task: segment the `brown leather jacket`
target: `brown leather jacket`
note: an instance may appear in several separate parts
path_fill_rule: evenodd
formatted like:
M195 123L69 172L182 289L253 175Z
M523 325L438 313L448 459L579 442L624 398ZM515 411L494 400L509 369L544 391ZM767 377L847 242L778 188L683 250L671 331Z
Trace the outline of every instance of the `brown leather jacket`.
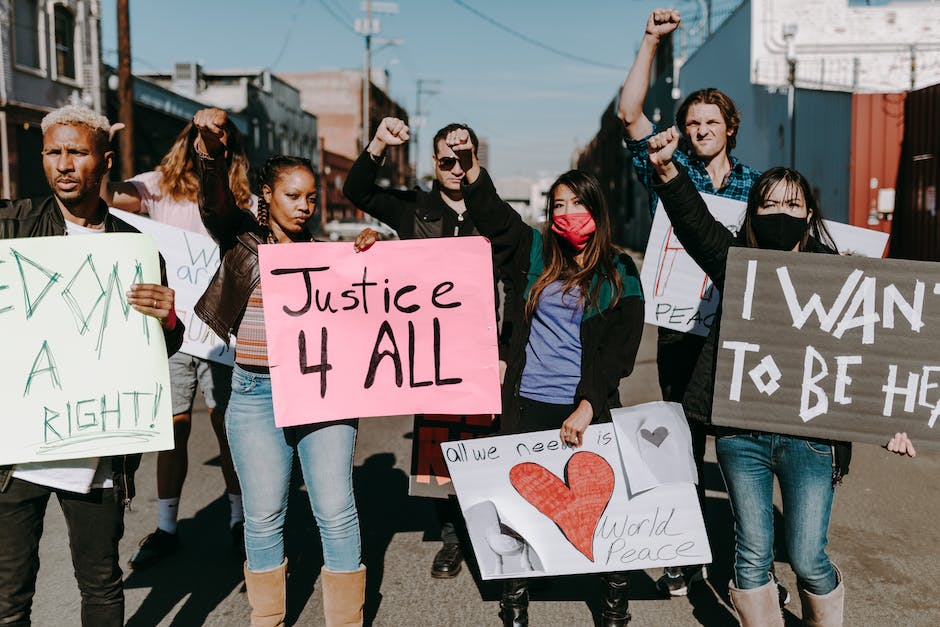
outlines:
M230 337L237 329L251 293L260 282L260 274L258 262L258 246L266 242L256 219L249 211L238 208L229 187L227 169L224 159L202 159L197 162L201 183L199 197L200 214L206 229L219 245L221 262L211 282L194 308L195 313L228 345Z

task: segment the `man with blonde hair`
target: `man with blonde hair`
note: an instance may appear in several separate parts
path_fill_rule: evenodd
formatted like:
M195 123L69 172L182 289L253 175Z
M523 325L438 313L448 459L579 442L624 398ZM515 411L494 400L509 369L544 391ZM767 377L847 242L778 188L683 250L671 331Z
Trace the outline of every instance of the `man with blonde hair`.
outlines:
M140 454L0 466L0 528L4 529L0 549L0 625L28 625L39 565L38 550L46 507L52 494L58 499L65 517L75 575L81 594L81 622L84 627L118 627L123 624L124 600L118 545L124 531L123 512L134 493L133 474L140 462ZM0 200L0 239L97 234L112 232L137 232L133 227L111 216L105 203L99 199L100 184L112 165L108 119L86 108L68 105L49 114L43 120L43 169L54 194L44 198ZM134 284L129 289L128 302L135 310L160 319L169 355L176 351L182 343L184 329L174 313L174 291L166 286L165 275L161 284Z

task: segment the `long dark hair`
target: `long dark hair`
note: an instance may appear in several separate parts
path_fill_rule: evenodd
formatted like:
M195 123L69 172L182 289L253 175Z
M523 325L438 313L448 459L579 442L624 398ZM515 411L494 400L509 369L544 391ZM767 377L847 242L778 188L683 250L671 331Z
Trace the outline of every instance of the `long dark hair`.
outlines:
M557 178L547 193L546 226L543 235L543 257L544 265L542 273L533 285L525 307L526 316L531 318L538 304L539 299L545 287L558 280L563 280L565 293L575 287L580 289L579 303L585 308L597 306L601 287L604 281L598 281L591 289L591 278L599 272L610 281L612 288L612 300L610 306L614 306L623 292L623 280L616 268L614 256L623 251L612 243L609 213L598 180L590 174L577 170L570 170ZM575 260L577 253L561 238L551 230L555 192L561 184L567 187L580 201L594 219L596 231L583 250L582 267Z
M837 246L825 225L823 216L816 197L806 178L795 169L779 166L765 171L754 183L749 193L746 211L739 236L748 247L759 248L753 227L752 220L770 192L781 181L789 189L799 189L802 193L807 210L811 212L808 228L799 245L799 251L805 251L811 237L820 243L838 253Z
M318 175L309 159L299 157L283 155L276 155L267 159L258 173L258 187L263 193L263 187L267 186L273 191L277 181L281 176L294 169L299 168L306 169L313 175L317 189L319 190L319 179ZM258 198L256 218L267 243L277 243L270 225L270 209L269 204L262 193Z

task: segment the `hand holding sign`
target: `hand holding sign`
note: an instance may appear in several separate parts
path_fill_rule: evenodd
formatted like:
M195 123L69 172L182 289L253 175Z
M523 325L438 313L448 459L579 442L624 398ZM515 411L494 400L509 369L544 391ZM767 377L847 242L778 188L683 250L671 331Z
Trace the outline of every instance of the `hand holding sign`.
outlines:
M348 243L310 243L260 247L259 256L276 423L283 426L360 417L415 413L488 414L500 411L490 246L482 237L457 239L380 242L360 256Z
M380 234L371 228L364 228L357 236L354 241L354 247L357 252L363 252L372 247L372 245L381 239Z
M894 435L884 447L889 451L901 455L907 455L910 457L916 457L916 451L910 439L906 433L900 432Z
M940 362L940 290L936 263L829 255L820 263L820 256L732 247L728 260L712 420L719 425L827 439L868 442L884 446L887 434L894 434L887 450L912 456L911 433L921 446L940 447L935 424L940 418Z
M441 448L453 481L483 579L606 572L710 562L711 556L694 485L695 471L688 428L678 404L653 403L633 408L613 410L614 424L593 424L584 431L582 448L575 450L561 441L556 430L442 443ZM638 430L646 427L655 434L659 426L670 425L660 448L643 440L655 453L681 472L658 473L654 461L637 450ZM647 461L652 463L653 479L642 493L631 489L638 466L649 474ZM681 473L686 458L691 470Z
M582 446L584 430L591 424L593 417L593 409L589 401L582 399L577 407L572 413L563 423L560 432L560 436L563 442L575 447Z
M146 283L136 283L131 285L126 295L130 304L139 312L157 318L165 329L172 330L176 324L176 318L174 306L174 297L175 293L173 289L160 284Z

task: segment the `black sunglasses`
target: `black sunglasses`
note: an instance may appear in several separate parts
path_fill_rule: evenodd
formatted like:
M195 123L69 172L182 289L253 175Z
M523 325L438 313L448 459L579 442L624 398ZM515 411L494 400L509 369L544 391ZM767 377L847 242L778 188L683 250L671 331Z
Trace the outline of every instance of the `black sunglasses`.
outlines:
M449 171L454 168L458 161L457 157L448 156L443 157L436 157L436 160L440 169L445 171Z

